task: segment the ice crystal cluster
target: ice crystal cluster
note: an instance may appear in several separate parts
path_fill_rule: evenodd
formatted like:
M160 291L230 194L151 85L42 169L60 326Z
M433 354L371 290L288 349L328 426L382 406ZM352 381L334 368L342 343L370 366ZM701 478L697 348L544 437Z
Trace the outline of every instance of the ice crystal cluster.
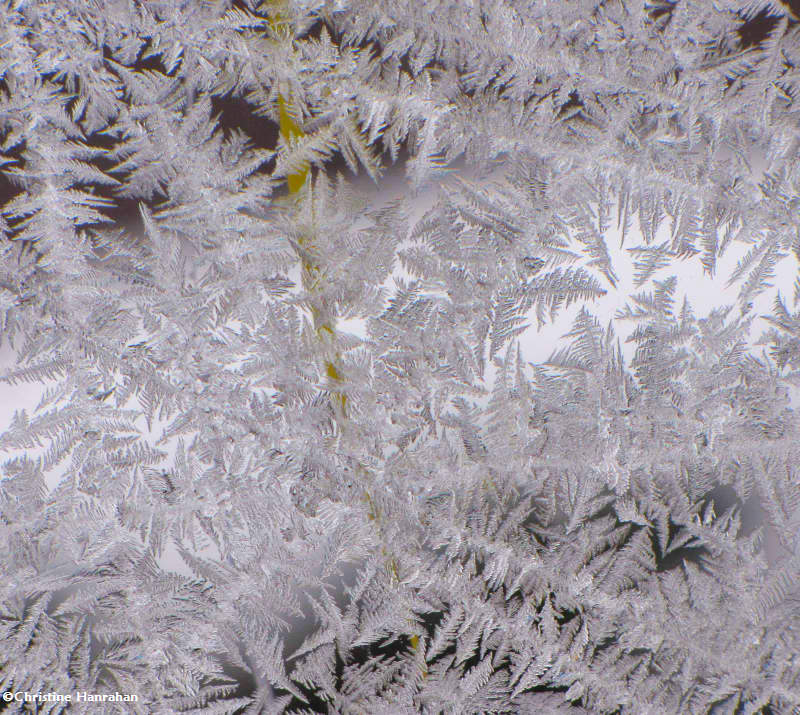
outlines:
M765 0L1 0L0 9L0 331L5 359L0 388L5 408L19 384L41 386L37 408L17 410L0 439L0 693L126 693L127 702L38 702L39 713L387 713L798 713L800 698L800 281L778 289L775 275L800 263L800 24L795 3ZM739 292L702 315L678 295L679 278L696 265ZM573 327L544 363L526 359L526 341L569 309ZM592 307L624 283L634 285L609 325ZM391 175L405 188L387 202L380 191ZM32 711L12 698L7 712Z

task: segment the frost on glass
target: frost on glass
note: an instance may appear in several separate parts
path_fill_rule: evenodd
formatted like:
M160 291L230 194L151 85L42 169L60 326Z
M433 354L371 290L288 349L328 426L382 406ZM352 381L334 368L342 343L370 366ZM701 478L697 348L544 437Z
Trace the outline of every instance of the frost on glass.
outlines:
M72 702L67 712L176 713L794 713L800 706L800 421L800 180L798 114L800 27L796 3L772 1L570 2L336 0L265 2L7 1L0 8L0 430L0 683L8 712L27 712L18 693L125 693L128 702ZM62 712L64 703L39 703L40 712Z

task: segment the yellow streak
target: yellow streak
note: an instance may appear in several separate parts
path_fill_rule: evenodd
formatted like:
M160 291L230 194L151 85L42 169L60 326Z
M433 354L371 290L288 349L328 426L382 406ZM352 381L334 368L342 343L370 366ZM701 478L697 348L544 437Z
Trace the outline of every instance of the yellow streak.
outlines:
M289 144L292 140L306 135L297 123L292 115L288 101L283 95L279 95L278 100L279 129L281 137ZM298 173L292 173L287 176L288 194L293 195L299 193L306 184L310 171L310 165L306 162ZM302 263L303 286L309 291L319 279L312 280L312 276L320 274L320 268L305 259ZM335 361L325 361L325 375L334 382L342 382L343 378L340 370L336 364L341 357L337 353ZM319 312L312 306L312 316L318 337L324 331L331 337L335 336L334 326L324 322L320 324ZM270 21L270 28L275 35L285 30L281 27L286 22L282 13L279 11L272 14ZM346 396L337 392L333 397L335 403L340 409L344 418L347 402ZM309 245L309 240L302 236L299 240L300 246Z

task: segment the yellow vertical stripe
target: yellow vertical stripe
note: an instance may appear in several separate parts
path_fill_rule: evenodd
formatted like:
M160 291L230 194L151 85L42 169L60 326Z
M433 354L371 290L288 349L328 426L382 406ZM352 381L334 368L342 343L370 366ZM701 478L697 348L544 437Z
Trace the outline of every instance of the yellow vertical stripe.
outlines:
M293 139L305 136L305 132L301 129L290 111L290 101L279 93L278 100L278 109L279 131L281 136L287 144ZM290 195L297 194L305 185L310 172L310 165L306 162L300 171L287 175L287 184ZM302 272L304 287L308 291L319 272L319 267L304 259L302 266ZM332 338L335 334L334 327L327 322L320 323L320 317L317 312L312 306L312 315L317 335L321 337L323 332L328 333ZM343 377L335 362L329 360L324 363L326 377L335 382L341 382ZM345 395L336 392L333 396L334 403L339 409L341 417L345 416L347 400ZM273 13L270 19L270 27L273 33L277 33L285 17L278 11ZM300 237L299 241L300 245L309 245L307 237Z

